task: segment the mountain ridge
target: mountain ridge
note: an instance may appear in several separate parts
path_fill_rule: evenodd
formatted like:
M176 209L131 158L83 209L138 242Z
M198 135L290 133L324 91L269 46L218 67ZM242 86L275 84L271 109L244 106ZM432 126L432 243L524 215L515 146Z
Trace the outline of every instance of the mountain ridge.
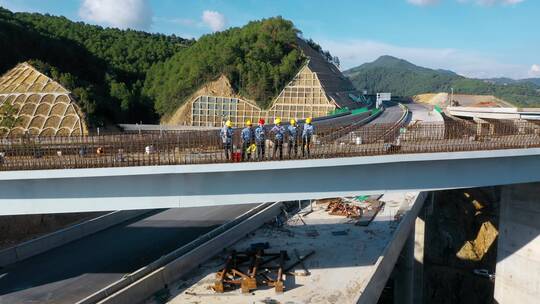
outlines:
M504 85L486 80L469 78L459 75L452 71L440 69L432 69L419 66L400 58L384 55L375 60L347 70L343 72L352 82L358 90L367 90L372 93L377 92L391 92L396 95L407 96L412 96L425 93L442 92L448 92L453 88L456 93L484 95L492 95L520 106L527 106L540 105L540 87L529 81L518 82Z

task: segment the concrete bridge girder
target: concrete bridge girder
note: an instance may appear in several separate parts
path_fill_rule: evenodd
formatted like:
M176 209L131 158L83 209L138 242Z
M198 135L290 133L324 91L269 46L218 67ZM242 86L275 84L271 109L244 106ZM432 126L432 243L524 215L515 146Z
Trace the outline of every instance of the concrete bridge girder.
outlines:
M423 191L521 183L540 181L540 148L485 151L412 154L270 162L197 165L83 169L0 172L0 215L31 214L96 211L193 207L322 198L393 192Z

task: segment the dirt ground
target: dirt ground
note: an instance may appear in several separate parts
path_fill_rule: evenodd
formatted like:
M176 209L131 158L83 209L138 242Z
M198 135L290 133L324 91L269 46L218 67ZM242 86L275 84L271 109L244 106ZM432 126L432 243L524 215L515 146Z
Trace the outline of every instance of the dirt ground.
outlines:
M103 214L98 212L94 212L92 213L77 213L55 214L31 215L5 216L0 216L0 250L6 248L13 246L17 244L46 234Z

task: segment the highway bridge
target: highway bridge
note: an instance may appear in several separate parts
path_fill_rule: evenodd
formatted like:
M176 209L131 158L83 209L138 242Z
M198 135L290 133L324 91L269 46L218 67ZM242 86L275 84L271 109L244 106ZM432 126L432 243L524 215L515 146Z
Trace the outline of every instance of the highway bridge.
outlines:
M540 133L537 125L526 123L522 125L493 123L487 124L467 122L428 122L416 120L403 127L412 114L403 106L396 106L376 115L349 115L333 118L333 122L344 122L343 126L332 123L325 127L322 122L314 140L310 157L280 160L269 157L261 161L234 162L224 157L219 138L214 131L192 131L185 133L141 134L68 139L52 139L47 142L11 142L3 146L7 156L1 168L8 171L0 173L0 207L0 215L33 214L90 211L194 207L322 198L363 194L432 190L532 182L540 180ZM90 146L107 146L105 151L121 151L121 158L113 152L102 155L79 155L76 149L84 144ZM146 146L155 146L156 153L144 153ZM32 151L43 153L39 158L27 154ZM61 155L49 155L58 150L62 151Z

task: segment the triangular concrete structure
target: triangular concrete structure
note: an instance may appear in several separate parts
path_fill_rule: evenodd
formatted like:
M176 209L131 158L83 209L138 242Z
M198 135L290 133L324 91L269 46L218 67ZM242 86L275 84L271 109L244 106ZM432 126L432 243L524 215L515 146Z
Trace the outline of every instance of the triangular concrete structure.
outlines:
M4 134L10 136L18 136L26 134L37 136L74 136L87 134L87 126L80 110L69 90L40 72L28 63L24 62L5 73L0 79L0 104L11 103L17 110L15 126L10 129L4 129Z

